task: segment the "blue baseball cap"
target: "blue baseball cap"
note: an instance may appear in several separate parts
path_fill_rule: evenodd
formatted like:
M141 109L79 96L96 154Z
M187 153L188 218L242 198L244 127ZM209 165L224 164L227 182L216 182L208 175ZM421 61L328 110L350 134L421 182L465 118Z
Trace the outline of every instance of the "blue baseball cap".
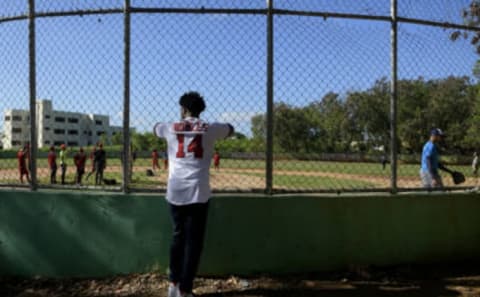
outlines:
M438 128L435 128L431 130L430 135L433 136L445 136L445 134L442 130Z

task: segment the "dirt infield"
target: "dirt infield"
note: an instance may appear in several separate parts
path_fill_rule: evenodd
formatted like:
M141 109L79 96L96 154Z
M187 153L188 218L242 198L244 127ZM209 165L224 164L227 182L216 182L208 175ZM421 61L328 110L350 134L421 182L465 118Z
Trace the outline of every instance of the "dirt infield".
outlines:
M326 186L323 184L316 185L315 180L307 185L305 189L334 189L339 188L348 190L349 182L363 182L369 185L360 188L384 189L390 187L390 177L377 175L344 173L317 171L279 170L275 170L274 175L278 175L297 179L302 177L310 177L328 178L332 179L332 183ZM265 187L265 171L261 169L229 168L223 168L218 171L211 169L211 184L212 188L217 190L246 191L253 189L261 189ZM165 188L168 174L166 170L157 170L154 177L146 177L145 171L151 167L145 166L134 166L134 174L133 183L140 187L161 189ZM401 188L419 188L421 185L419 177L411 176L399 176L397 180L397 186ZM18 182L18 169L0 169L0 181ZM122 169L120 166L109 166L105 171L105 177L108 178L114 175L120 185ZM276 189L287 190L292 189L301 190L301 187L287 184L277 184L274 176L274 185ZM478 184L478 179L471 177L467 177L465 182L461 186L475 188ZM39 179L47 180L49 176L48 168L39 168L37 175ZM449 176L444 173L443 180L445 186L450 187L455 186ZM73 183L73 177L74 171L73 167L69 167L67 172L70 183ZM342 182L342 186L336 185L335 180ZM57 173L57 180L61 179L59 171ZM91 177L89 183L93 183L94 177ZM352 189L358 188L358 186L352 185ZM142 181L137 181L139 177Z
M196 280L195 289L196 296L211 297L315 297L313 296L346 297L355 296L366 297L378 296L382 297L419 296L456 296L467 297L480 296L480 269L471 265L467 267L462 266L426 267L399 267L390 269L376 270L354 267L349 272L331 273L320 275L310 275L286 277L270 277L242 278L233 276L226 278L200 278ZM0 295L4 297L64 297L68 296L87 297L165 297L168 283L164 275L152 273L96 279L54 279L38 278L30 279L8 278L0 278Z

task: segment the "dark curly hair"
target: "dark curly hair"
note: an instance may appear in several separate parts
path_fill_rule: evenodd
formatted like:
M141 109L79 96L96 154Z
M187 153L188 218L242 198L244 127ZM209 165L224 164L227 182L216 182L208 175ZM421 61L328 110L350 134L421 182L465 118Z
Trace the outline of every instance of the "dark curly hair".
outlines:
M179 104L184 108L190 112L192 116L198 117L200 113L204 111L206 107L203 97L197 92L187 92L180 97Z

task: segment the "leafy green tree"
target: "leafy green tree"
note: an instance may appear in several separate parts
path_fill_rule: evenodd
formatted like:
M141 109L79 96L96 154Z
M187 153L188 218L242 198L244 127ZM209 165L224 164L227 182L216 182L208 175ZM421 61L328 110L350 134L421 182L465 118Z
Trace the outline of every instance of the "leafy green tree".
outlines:
M480 24L480 0L471 0L470 5L462 10L462 14L464 21L465 25L473 27L478 27ZM461 37L470 38L472 45L476 48L476 52L480 54L480 32L477 31L473 33L467 31L455 30L450 34L450 40L455 41ZM478 60L473 67L472 73L476 78L480 78L480 60Z
M142 151L147 150L149 146L148 139L145 135L137 132L132 132L130 136L131 141L132 145L132 149L138 151Z
M123 143L123 133L117 133L113 135L112 134L111 140L111 144L114 145L122 145Z
M480 119L480 100L476 99L473 104L472 111L471 109L471 114L467 120L466 119L465 127L460 127L461 130L465 131L465 137L463 138L462 147L467 150L472 151L476 151L480 153L480 131L479 127ZM474 86L470 86L468 93L475 98L480 98L480 87L478 84Z
M400 140L399 145L407 151L405 152L420 152L425 141L425 137L432 126L432 114L429 109L431 97L429 94L429 89L428 84L421 78L414 80L403 80L398 82L398 96L397 129Z
M251 119L251 128L252 134L254 139L257 139L261 141L265 141L267 135L266 130L267 132L266 123L266 115L264 114L260 114L253 116Z
M321 100L310 104L304 108L306 122L309 126L308 146L318 152L333 152L348 149L348 145L345 140L349 138L348 123L346 116L346 108L339 95L335 93L327 93Z
M349 93L345 102L346 113L349 119L345 124L350 127L351 131L357 133L351 140L367 143L369 147L385 146L388 149L390 136L390 115L389 111L390 107L390 85L385 77L376 81L373 87L365 91L360 91Z
M310 131L305 114L302 108L297 108L281 102L274 105L274 109L273 132L274 150L278 152L309 152L308 141ZM252 131L254 139L266 141L266 119L265 115L257 115L252 118Z

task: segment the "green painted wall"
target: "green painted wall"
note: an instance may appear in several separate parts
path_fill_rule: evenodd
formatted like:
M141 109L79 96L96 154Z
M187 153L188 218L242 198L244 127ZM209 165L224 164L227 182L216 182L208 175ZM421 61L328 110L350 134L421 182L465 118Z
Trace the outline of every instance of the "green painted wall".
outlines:
M218 197L212 198L204 256L202 260L201 274L299 273L341 269L351 265L390 265L404 263L420 263L468 260L480 260L480 196L473 194L406 194L394 196L354 196L320 197L307 196L263 197ZM156 270L165 271L168 261L168 249L171 227L167 205L162 197L150 195L94 194L82 192L27 192L2 190L0 194L0 274L30 276L36 275L53 276L100 276Z

